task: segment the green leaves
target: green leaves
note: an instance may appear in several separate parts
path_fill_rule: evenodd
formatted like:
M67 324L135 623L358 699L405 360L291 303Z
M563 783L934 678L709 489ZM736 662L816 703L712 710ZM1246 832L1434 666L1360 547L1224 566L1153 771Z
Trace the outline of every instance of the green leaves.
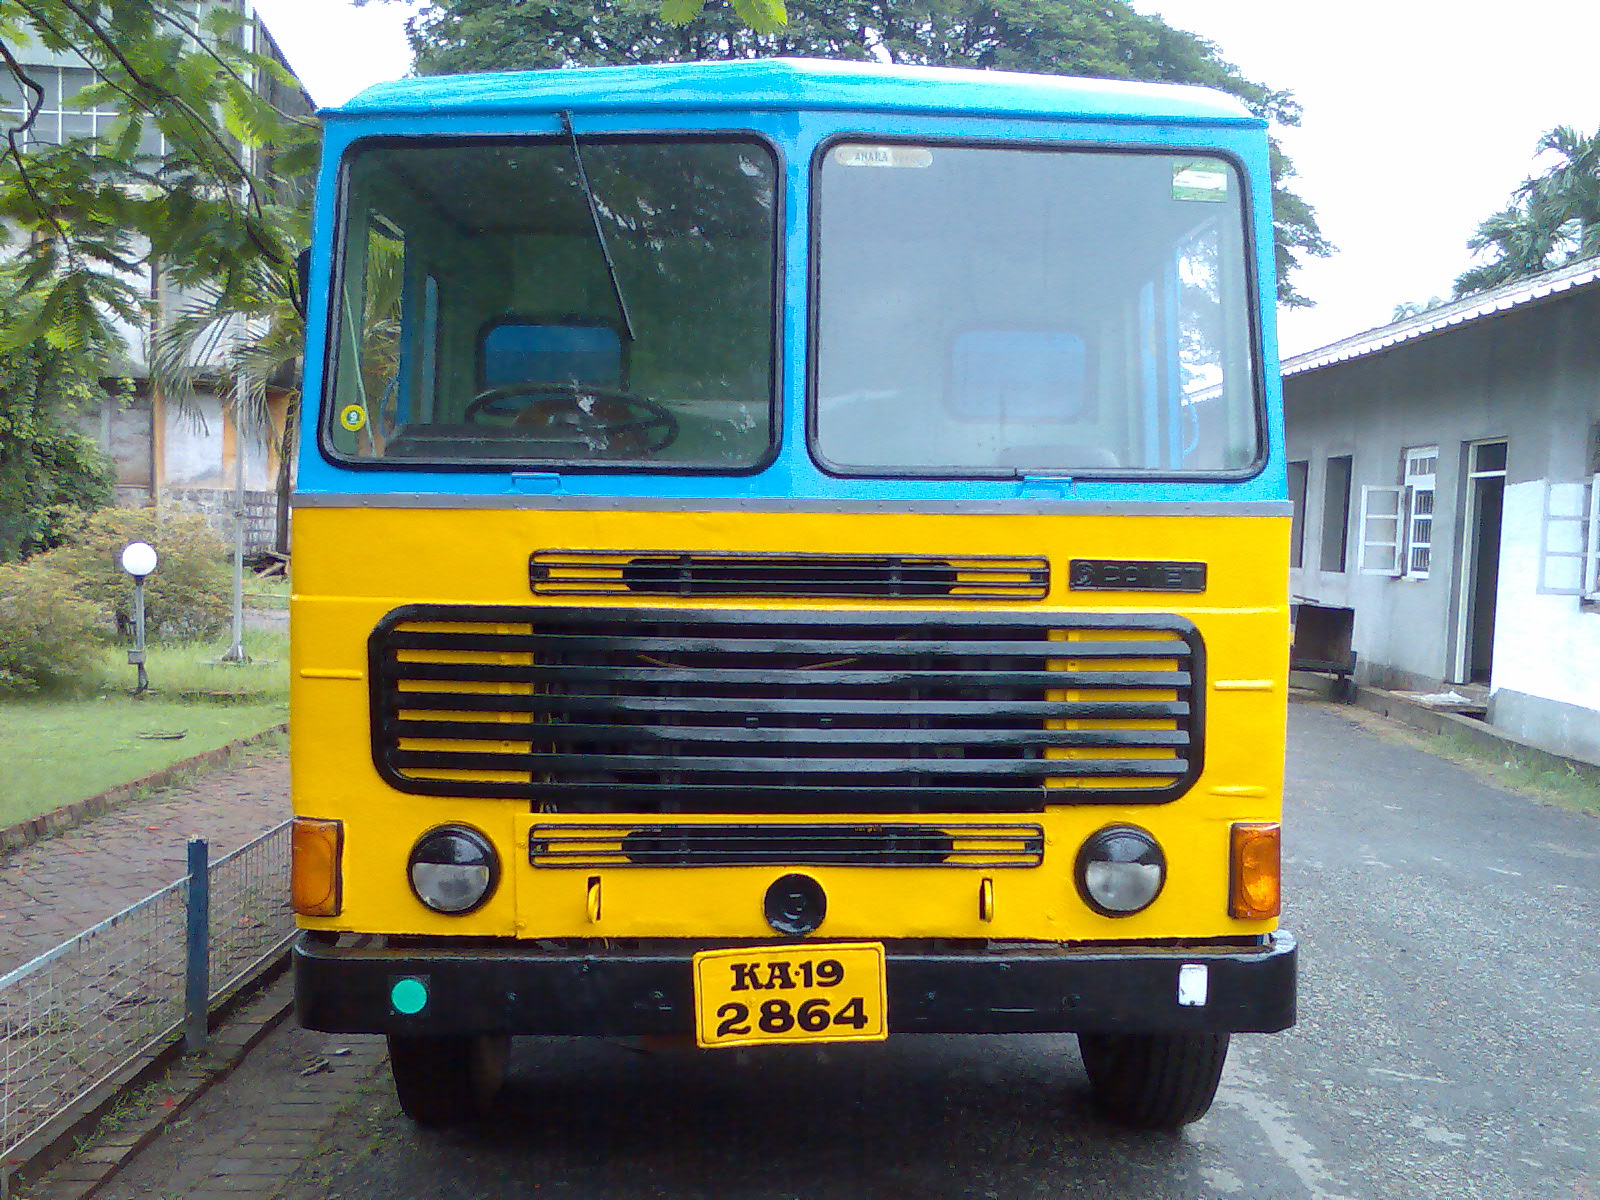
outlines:
M759 34L774 34L788 24L788 14L783 0L733 0L733 6L740 19Z
M432 0L407 24L420 74L433 74L593 65L753 58L780 55L966 67L1198 84L1227 90L1264 118L1286 125L1298 124L1300 111L1291 94L1247 80L1207 41L1138 12L1125 0L791 0L712 0ZM1274 146L1273 194L1280 303L1309 304L1291 281L1303 257L1331 254L1311 207L1288 185L1294 173L1287 158Z
M739 20L758 34L776 33L787 24L788 14L783 0L730 0ZM686 25L700 17L704 9L705 0L660 0L660 17L671 25Z
M1588 137L1569 125L1546 131L1537 144L1538 155L1554 155L1559 159L1542 173L1522 182L1505 208L1481 222L1467 246L1476 257L1488 259L1468 269L1454 281L1454 295L1459 298L1522 279L1569 263L1600 255L1600 131Z
M296 99L292 78L278 61L254 50L255 32L240 13L227 6L176 0L0 0L0 66L26 83L28 68L19 61L43 48L69 62L89 64L95 79L65 106L118 111L98 136L56 146L0 140L0 237L6 241L0 283L10 294L0 335L0 354L40 347L77 357L90 377L125 374L129 336L138 341L151 322L151 276L203 296L208 316L203 321L174 320L173 329L193 336L184 353L192 356L212 329L229 327L229 351L242 356L250 335L238 336L241 317L270 332L289 307L286 278L307 226L304 199L288 181L314 161L320 130L315 120L280 106ZM181 408L188 396L186 387L168 395Z

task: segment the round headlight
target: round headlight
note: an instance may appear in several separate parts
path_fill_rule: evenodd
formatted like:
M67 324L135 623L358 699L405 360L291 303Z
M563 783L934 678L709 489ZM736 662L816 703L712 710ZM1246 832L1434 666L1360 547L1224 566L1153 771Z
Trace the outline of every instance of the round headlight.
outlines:
M463 826L446 826L429 831L418 841L409 858L408 873L411 886L418 899L430 909L446 914L464 914L479 908L493 892L499 873L498 861L492 846L482 834Z
M1075 878L1079 892L1090 908L1105 916L1125 916L1144 910L1158 897L1165 882L1166 865L1163 853L1154 838L1142 829L1120 825L1103 828L1089 837L1080 849L1076 861Z

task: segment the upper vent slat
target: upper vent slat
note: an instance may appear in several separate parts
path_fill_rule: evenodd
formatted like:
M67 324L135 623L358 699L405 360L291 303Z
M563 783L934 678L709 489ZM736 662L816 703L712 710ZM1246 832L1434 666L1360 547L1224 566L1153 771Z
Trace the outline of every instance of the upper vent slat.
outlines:
M780 555L648 550L630 551L540 550L529 557L529 581L533 593L547 595L755 596L919 599L957 596L966 599L1033 600L1045 598L1050 588L1050 562L1044 557L791 554Z

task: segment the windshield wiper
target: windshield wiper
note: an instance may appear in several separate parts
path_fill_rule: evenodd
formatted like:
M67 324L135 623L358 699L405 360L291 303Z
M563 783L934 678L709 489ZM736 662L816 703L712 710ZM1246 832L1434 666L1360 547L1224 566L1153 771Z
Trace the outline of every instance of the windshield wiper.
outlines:
M602 225L597 199L591 186L569 111L563 110L559 114L563 130L567 135L571 145L579 182L587 202L595 235L605 264L620 318L623 336L630 343L635 340L629 312L616 269Z

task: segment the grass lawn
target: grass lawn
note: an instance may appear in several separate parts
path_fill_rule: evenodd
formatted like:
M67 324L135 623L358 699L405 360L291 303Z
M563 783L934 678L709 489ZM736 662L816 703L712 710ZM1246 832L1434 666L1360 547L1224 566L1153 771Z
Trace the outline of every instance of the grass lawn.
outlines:
M173 763L261 731L287 719L287 636L257 633L246 636L245 648L254 661L244 666L216 665L229 640L205 645L151 646L147 657L151 689L141 697L128 696L135 670L126 664L126 648L109 648L103 655L99 690L76 696L38 696L0 701L0 825L12 824L91 796Z

